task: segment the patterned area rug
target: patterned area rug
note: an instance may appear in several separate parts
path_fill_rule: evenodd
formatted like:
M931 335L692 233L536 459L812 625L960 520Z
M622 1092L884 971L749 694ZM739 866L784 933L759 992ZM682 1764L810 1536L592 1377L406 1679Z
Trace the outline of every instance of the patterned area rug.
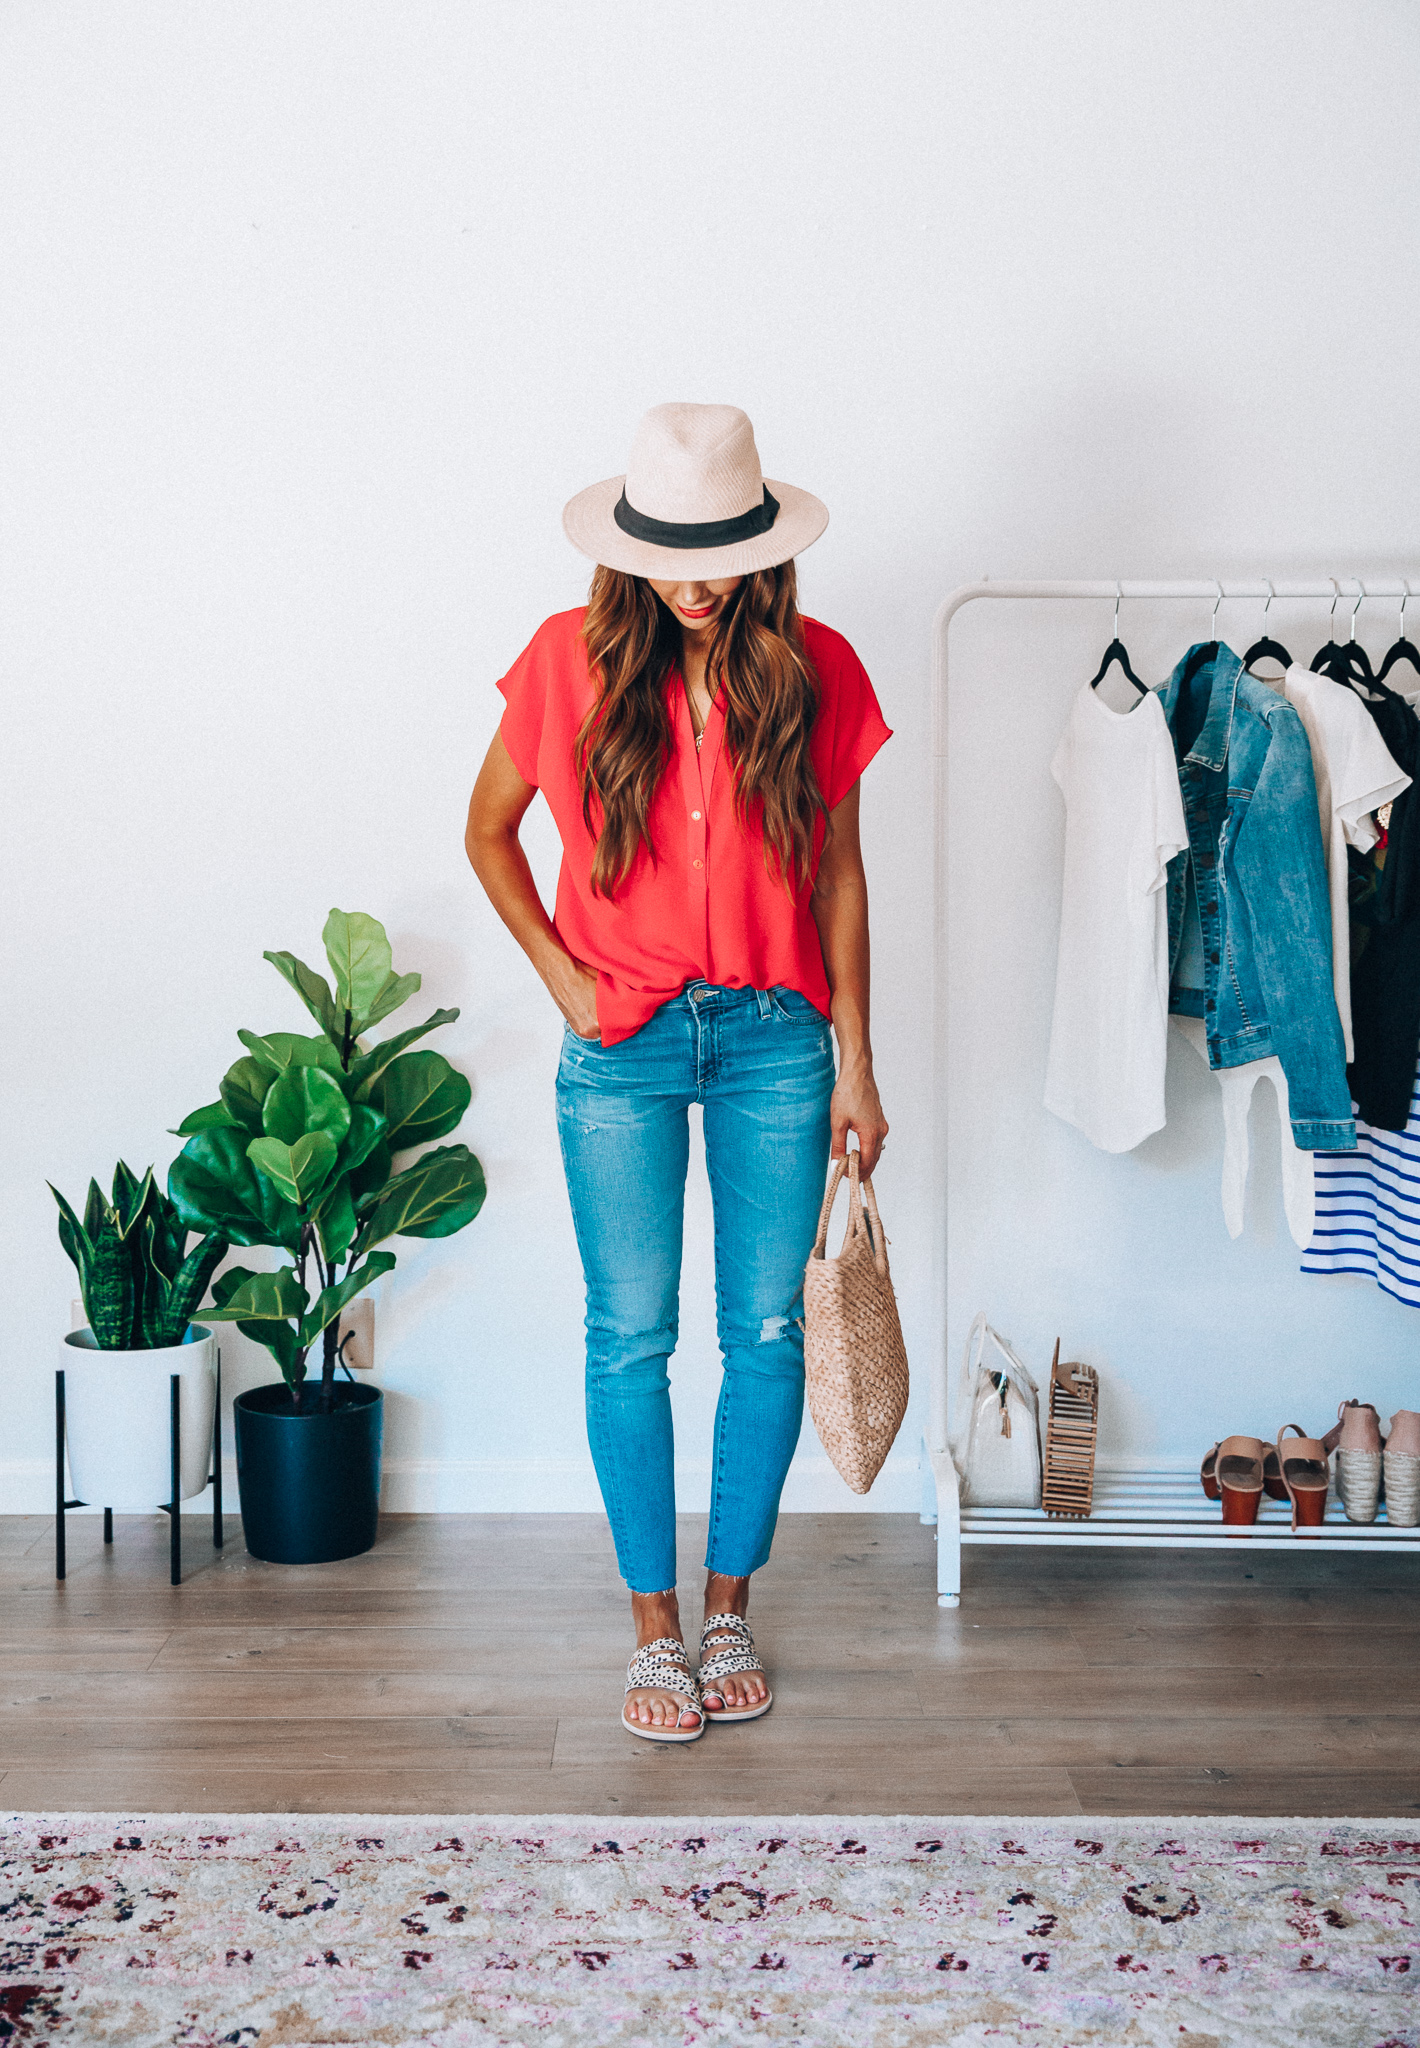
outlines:
M766 1819L743 1823L552 1818L0 1816L0 2040L109 2048L307 2048L352 2044L465 2046L810 2043L816 2048L1121 2048L1419 2048L1420 1846L1398 1822Z

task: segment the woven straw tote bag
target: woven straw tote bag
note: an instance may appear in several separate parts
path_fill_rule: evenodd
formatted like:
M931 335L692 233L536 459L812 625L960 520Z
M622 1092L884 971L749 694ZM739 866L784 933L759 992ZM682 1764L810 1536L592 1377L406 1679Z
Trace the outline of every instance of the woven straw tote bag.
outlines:
M908 1403L908 1365L886 1253L886 1243L870 1178L860 1180L856 1150L835 1166L823 1201L814 1248L806 1266L804 1284L806 1393L815 1428L834 1466L853 1492L866 1495L893 1444ZM827 1231L834 1200L845 1174L849 1182L849 1217L839 1256L826 1256Z

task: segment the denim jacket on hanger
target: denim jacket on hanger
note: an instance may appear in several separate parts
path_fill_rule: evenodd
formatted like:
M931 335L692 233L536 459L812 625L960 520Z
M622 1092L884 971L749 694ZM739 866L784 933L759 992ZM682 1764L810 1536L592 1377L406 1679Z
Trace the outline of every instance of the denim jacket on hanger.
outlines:
M1275 1054L1287 1078L1293 1136L1301 1150L1346 1150L1356 1144L1341 1025L1334 998L1330 906L1311 753L1302 719L1276 691L1245 672L1237 654L1215 642L1184 686L1183 677L1194 648L1180 662L1160 692L1177 759L1190 847L1169 863L1170 1010L1205 1020L1210 1067L1229 1068Z

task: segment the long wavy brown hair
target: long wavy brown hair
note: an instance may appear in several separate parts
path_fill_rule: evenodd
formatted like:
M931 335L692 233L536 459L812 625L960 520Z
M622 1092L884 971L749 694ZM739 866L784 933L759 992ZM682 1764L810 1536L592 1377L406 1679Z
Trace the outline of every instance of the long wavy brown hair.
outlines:
M810 878L818 817L828 815L808 749L820 699L818 681L805 650L793 561L746 575L719 618L707 657L706 680L711 693L722 692L726 717L723 747L734 773L736 812L742 824L762 827L767 861L794 893ZM596 892L611 895L626 877L642 844L656 858L648 826L653 798L673 755L673 715L666 683L683 658L681 628L668 608L644 579L597 566L582 631L596 695L574 745L585 823L596 840L591 879Z

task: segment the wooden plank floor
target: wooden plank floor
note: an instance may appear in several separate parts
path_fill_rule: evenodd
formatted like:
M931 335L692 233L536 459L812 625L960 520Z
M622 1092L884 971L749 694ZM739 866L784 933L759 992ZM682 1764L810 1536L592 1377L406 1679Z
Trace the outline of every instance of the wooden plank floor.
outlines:
M15 1810L670 1813L703 1816L764 1813L1417 1815L1420 1806L1420 1574L1409 1557L969 1548L962 1608L934 1605L934 1533L909 1516L785 1516L751 1613L777 1698L769 1717L680 1748L633 1740L618 1726L629 1621L608 1538L598 1517L387 1517L374 1552L338 1565L286 1568L248 1558L235 1519L218 1554L200 1518L184 1518L187 1582L167 1584L165 1519L116 1517L116 1544L105 1551L97 1517L70 1518L68 1582L53 1581L53 1524L42 1518L0 1518L0 1807ZM683 1518L682 1613L695 1615L704 1520Z

